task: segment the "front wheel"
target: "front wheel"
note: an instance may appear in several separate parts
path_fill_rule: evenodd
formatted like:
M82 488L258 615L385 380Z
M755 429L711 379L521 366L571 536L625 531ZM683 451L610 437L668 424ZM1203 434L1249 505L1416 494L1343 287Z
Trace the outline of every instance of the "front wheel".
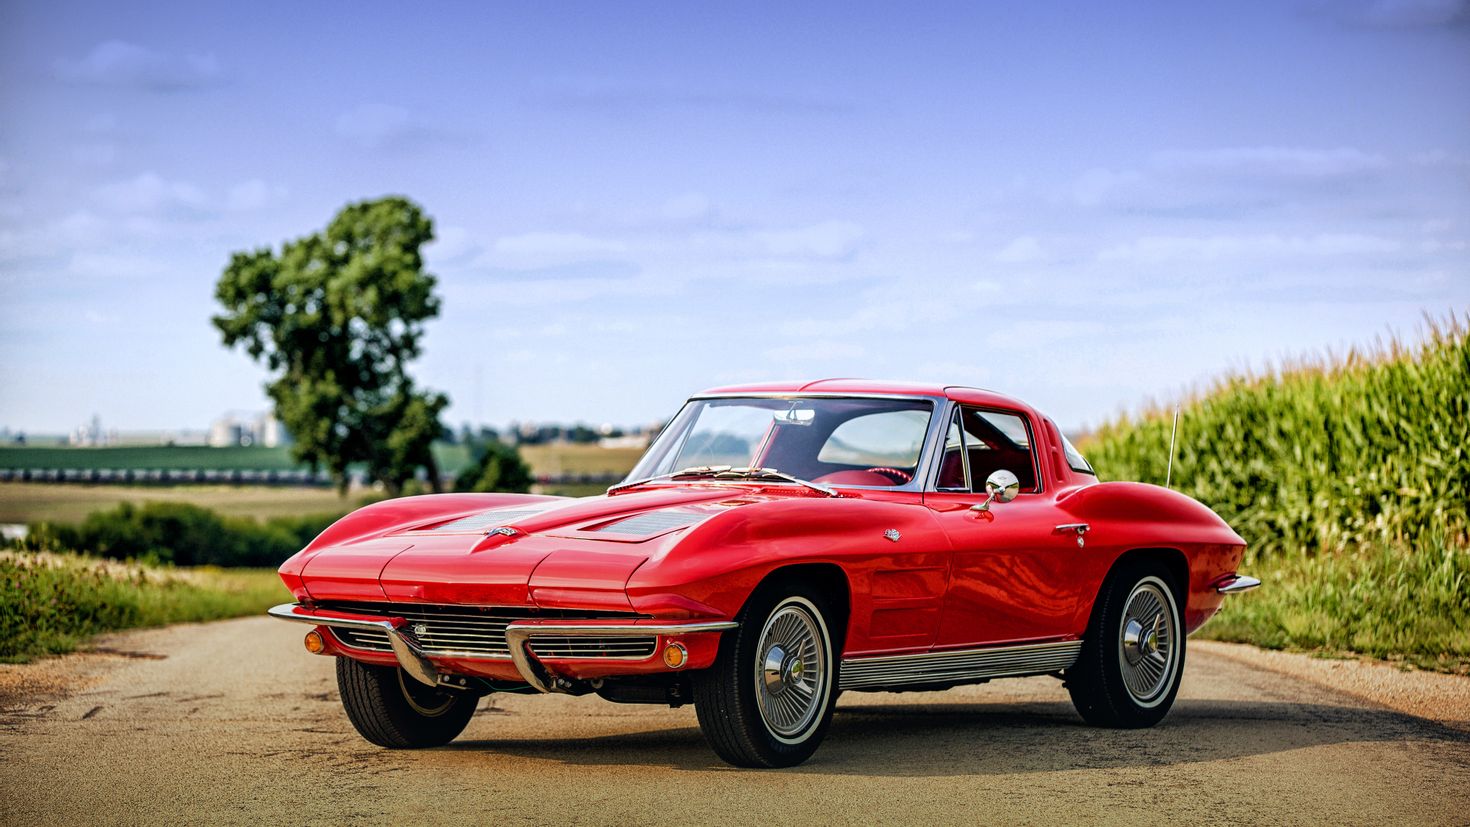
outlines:
M397 667L369 665L344 657L338 657L336 667L340 696L350 721L365 739L379 746L395 749L422 748L440 746L454 739L464 730L476 708L479 697L463 692L445 691L420 683Z
M756 593L741 612L739 627L726 634L714 665L695 682L695 707L700 726L712 748L724 761L742 767L789 767L803 762L815 752L829 727L835 703L838 666L832 642L830 616L822 595L808 590L772 588Z
M1166 716L1177 694L1185 656L1185 638L1181 612L1169 574L1160 566L1132 565L1114 572L1102 589L1077 663L1066 673L1066 685L1078 712L1089 725L1120 728L1150 727Z

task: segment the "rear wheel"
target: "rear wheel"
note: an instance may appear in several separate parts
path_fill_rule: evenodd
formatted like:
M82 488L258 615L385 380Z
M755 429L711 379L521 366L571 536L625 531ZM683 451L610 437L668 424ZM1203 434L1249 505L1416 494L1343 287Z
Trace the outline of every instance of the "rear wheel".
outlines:
M725 762L744 767L789 767L803 762L816 751L830 723L835 703L838 666L832 642L830 615L824 596L807 588L766 588L754 595L739 616L740 627L725 634L715 665L701 674L695 684L695 705L700 726L712 748Z
M1181 612L1169 573L1157 565L1131 564L1113 573L1101 591L1079 660L1066 674L1066 685L1078 712L1091 725L1124 728L1149 727L1167 715L1177 694L1185 656L1185 638Z
M365 739L380 746L396 749L433 747L445 744L457 737L467 725L477 706L478 696L463 692L443 691L419 682L396 667L369 665L344 657L338 657L336 666L340 696L350 721Z

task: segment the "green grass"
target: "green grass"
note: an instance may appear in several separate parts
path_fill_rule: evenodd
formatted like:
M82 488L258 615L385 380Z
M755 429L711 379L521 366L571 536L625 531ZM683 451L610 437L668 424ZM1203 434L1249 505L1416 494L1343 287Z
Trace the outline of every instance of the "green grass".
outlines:
M73 651L90 635L110 630L210 620L261 613L270 606L290 599L276 572L269 569L176 569L129 564L63 554L0 553L0 662L23 662L38 656Z
M1270 647L1395 658L1450 671L1465 671L1470 664L1470 572L1466 561L1470 530L1470 336L1462 319L1429 322L1423 343L1409 348L1394 340L1373 350L1303 361L1266 374L1230 376L1183 406L1173 487L1211 506L1250 544L1241 570L1267 581L1255 594L1231 599L1206 634ZM1171 409L1160 408L1109 424L1082 443L1102 479L1134 479L1162 484L1168 459Z
M1329 654L1361 654L1440 671L1470 674L1470 547L1430 542L1412 550L1389 546L1358 548L1343 554L1265 558L1257 559L1248 572L1265 582L1259 590L1227 599L1225 607L1200 632L1201 637L1254 644L1265 648L1314 651Z

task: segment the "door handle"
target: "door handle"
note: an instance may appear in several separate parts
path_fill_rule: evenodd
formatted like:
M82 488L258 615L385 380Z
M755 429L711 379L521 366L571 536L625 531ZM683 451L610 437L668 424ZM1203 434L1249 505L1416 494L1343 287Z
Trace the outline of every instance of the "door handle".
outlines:
M1065 523L1054 526L1054 531L1075 531L1077 542L1079 548L1085 546L1085 539L1084 535L1091 529L1089 523Z

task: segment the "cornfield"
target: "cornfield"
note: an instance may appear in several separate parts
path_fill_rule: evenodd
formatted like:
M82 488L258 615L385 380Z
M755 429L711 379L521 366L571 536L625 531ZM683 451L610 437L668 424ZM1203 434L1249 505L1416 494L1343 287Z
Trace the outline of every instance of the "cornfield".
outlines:
M1418 543L1441 539L1463 540L1470 526L1470 338L1465 321L1453 316L1447 323L1427 319L1425 339L1412 349L1394 339L1373 349L1307 360L1259 375L1234 375L1182 405L1173 487L1212 507L1249 542L1251 556L1311 555L1364 543ZM1084 452L1104 479L1127 479L1164 484L1173 408L1160 407L1134 418L1125 418L1101 428L1084 442Z
M1394 337L1369 349L1307 359L1260 373L1231 375L1183 402L1172 487L1210 506L1250 544L1241 570L1264 576L1267 585L1245 597L1232 599L1205 635L1274 647L1371 654L1456 672L1470 671L1470 384L1470 317L1444 320L1426 319L1423 339L1410 347ZM1082 449L1104 479L1127 479L1164 484L1174 407L1158 406L1137 416L1120 418L1085 438Z

